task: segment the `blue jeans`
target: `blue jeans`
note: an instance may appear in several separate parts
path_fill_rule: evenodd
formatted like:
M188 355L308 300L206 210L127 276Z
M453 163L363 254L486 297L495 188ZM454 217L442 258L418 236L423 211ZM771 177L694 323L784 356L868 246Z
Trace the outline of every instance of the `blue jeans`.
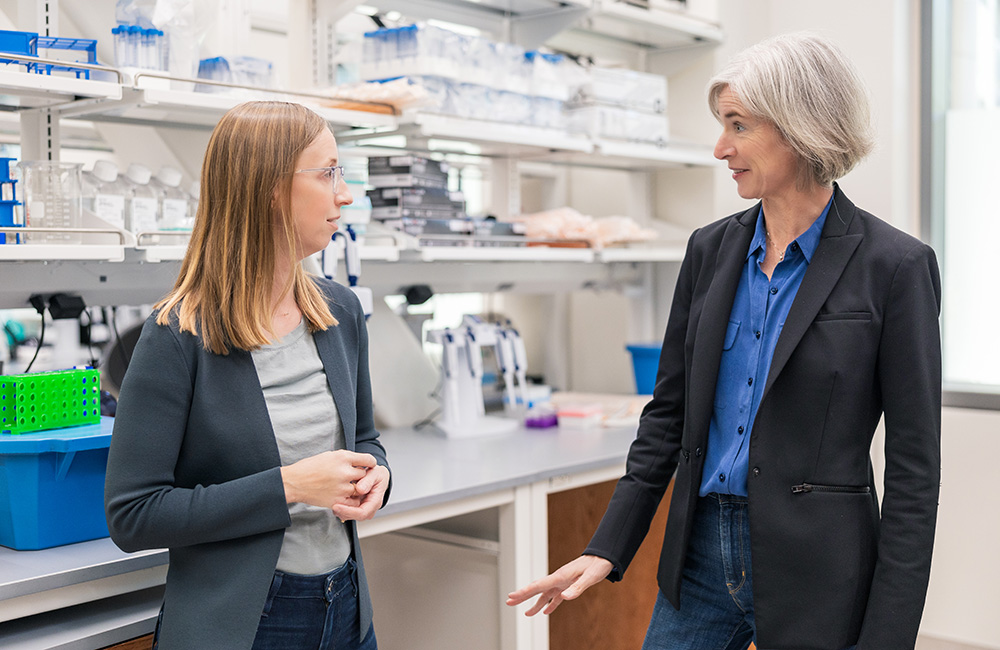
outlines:
M369 627L363 639L359 638L358 619L358 592L356 563L350 558L343 566L326 575L308 576L283 573L276 570L265 604L252 648L258 650L377 650L377 645L373 627Z
M642 650L746 650L756 638L753 601L748 501L746 497L712 494L698 499L681 586L681 609L677 611L660 591L658 596Z

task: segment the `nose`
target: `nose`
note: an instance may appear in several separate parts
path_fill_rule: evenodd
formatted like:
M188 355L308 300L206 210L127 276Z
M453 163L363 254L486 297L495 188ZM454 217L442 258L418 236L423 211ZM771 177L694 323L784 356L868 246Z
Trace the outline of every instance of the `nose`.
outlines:
M339 206L349 205L353 203L353 196L350 190L349 183L345 180L341 178L335 193L335 203Z
M713 152L714 157L720 160L724 160L734 154L734 149L729 140L727 133L724 130L718 139Z

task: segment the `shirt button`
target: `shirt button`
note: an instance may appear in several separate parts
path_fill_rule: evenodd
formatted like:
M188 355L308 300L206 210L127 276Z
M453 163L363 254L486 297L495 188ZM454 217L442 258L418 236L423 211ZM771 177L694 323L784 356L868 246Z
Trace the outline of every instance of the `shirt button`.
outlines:
M755 332L755 335L756 339L760 339L761 337L761 333L759 330Z
M798 249L799 248L797 243L795 242L794 241L791 245L791 249L794 251L797 251Z
M752 386L753 380L753 378L748 378L748 386Z
M719 481L721 482L725 482L726 477L724 473L720 473L719 477Z
M699 447L698 449L697 447L695 453L696 457L700 457L702 454L702 449Z
M776 295L778 291L779 290L775 287L771 287L770 292L772 295Z
M758 467L754 467L756 468L753 468L752 473L754 477L759 477L761 472L760 473L760 469Z
M743 426L739 426L738 429L738 433L741 434L744 432L744 428Z

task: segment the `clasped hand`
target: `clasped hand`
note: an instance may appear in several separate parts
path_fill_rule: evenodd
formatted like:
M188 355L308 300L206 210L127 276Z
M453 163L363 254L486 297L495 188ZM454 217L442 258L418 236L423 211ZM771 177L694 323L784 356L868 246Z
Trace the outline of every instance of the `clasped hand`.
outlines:
M370 520L381 506L389 480L389 472L386 467L378 465L374 456L345 450L323 452L281 468L281 472L287 503L299 502L331 509L340 520Z

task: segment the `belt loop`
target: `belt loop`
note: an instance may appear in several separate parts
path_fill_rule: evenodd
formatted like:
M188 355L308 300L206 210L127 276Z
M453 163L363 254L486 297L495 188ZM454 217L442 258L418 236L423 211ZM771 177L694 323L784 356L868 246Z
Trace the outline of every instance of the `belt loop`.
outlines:
M353 589L353 593L355 598L357 597L359 592L358 583L358 575L357 564L353 557L348 557L350 577Z

